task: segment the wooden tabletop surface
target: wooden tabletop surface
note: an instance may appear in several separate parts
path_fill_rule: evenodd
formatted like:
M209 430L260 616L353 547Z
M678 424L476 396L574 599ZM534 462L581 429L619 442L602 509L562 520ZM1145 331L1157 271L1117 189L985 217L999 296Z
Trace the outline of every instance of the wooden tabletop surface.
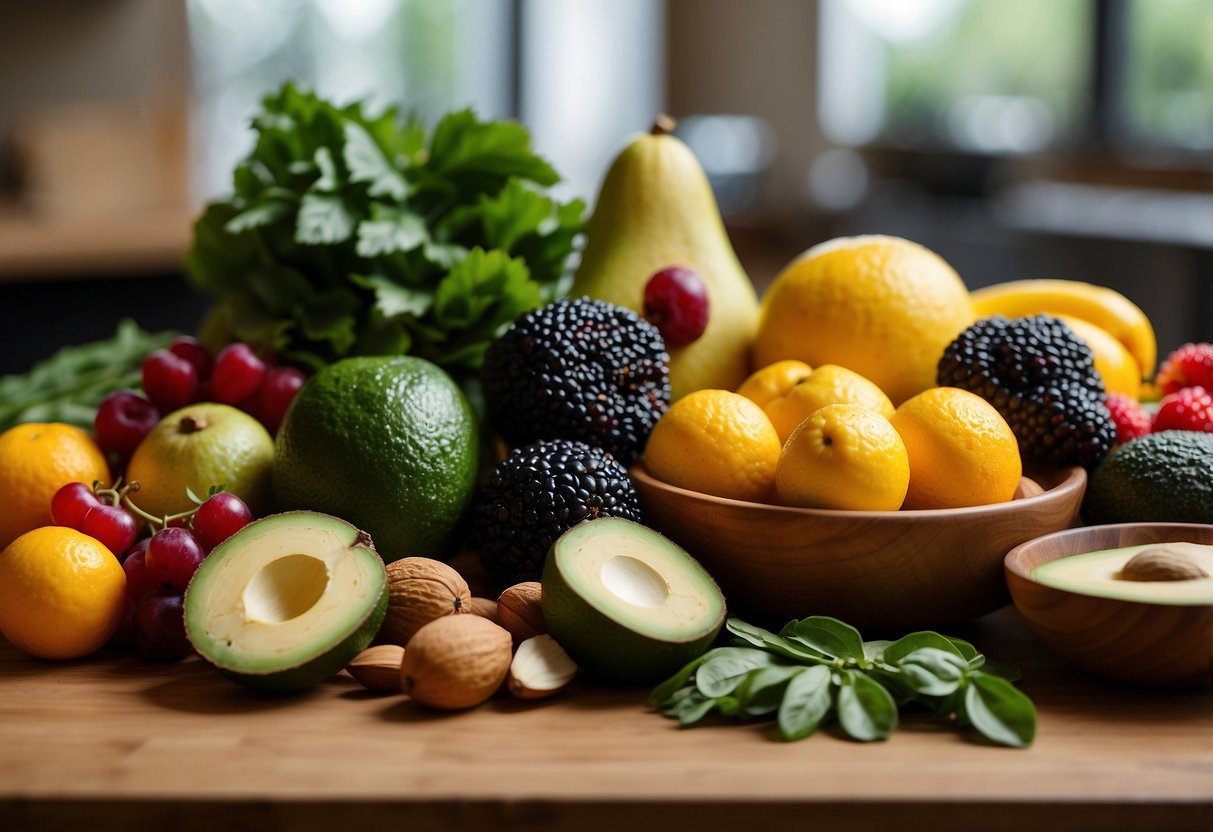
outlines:
M286 699L257 696L218 676L198 659L157 666L120 652L64 664L33 660L0 643L0 830L88 824L89 829L356 828L351 824L420 823L420 828L571 829L721 828L762 823L854 823L859 828L1047 829L1213 829L1213 693L1138 690L1114 686L1073 671L1049 655L1010 608L950 632L971 639L993 659L1018 663L1026 675L1021 686L1039 705L1039 731L1031 749L1013 750L976 744L923 716L909 716L888 742L863 745L826 732L792 745L775 741L765 725L683 728L643 709L644 691L577 683L558 698L528 704L501 698L462 714L434 713L397 696L369 695L343 673L310 693Z

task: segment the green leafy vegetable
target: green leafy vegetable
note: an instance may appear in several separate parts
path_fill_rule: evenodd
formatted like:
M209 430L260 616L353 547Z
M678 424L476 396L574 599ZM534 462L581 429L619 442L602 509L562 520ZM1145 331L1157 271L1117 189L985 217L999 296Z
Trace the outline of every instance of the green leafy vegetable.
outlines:
M885 740L898 724L899 708L911 704L923 705L940 718L954 718L958 725L972 728L989 742L1016 747L1032 744L1037 717L1033 703L1006 678L1018 674L1007 668L987 669L985 657L967 642L928 631L913 633L895 641L863 641L859 631L835 618L816 616L788 623L778 635L734 618L726 626L734 644L707 651L653 691L648 705L689 727L714 714L727 719L748 720L775 717L781 738L790 742L808 737L822 725L834 719L844 734L858 741Z
M521 314L560 296L567 286L569 259L583 225L585 206L579 199L561 204L544 192L560 180L555 170L532 151L527 130L518 123L481 121L469 110L448 114L429 133L417 119L402 119L394 108L371 114L360 101L341 107L288 84L263 100L261 112L254 118L255 147L233 172L233 196L210 205L195 224L194 244L187 256L187 271L194 284L219 300L205 330L215 339L238 339L276 352L285 359L317 368L351 354L417 354L456 372L476 370L490 341Z
M126 388L139 388L142 361L149 353L166 346L177 333L147 333L130 320L123 319L111 338L81 345L63 347L50 357L34 365L27 373L0 378L0 431L24 422L64 422L91 430L98 405L111 392Z

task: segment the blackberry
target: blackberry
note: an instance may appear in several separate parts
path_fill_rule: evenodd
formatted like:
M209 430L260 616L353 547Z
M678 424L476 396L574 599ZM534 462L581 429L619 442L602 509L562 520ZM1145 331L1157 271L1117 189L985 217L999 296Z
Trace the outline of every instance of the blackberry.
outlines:
M1043 463L1054 465L1078 464L1091 469L1105 457L1116 440L1116 426L1105 404L1106 398L1102 380L1095 369L1093 352L1058 319L1047 315L1010 319L996 317L980 320L960 334L945 350L937 369L937 384L965 389L987 400L1000 412L1018 439L1022 454Z
M574 439L605 449L626 466L641 454L649 433L670 404L669 357L658 329L631 311L602 301L583 299L558 301L523 316L489 346L482 366L481 377L489 421L509 444L518 445L542 439Z
M515 450L498 464L481 491L473 511L473 544L480 547L482 564L492 578L504 585L539 579L549 547L565 531L583 521L608 516L640 521L639 502L625 468L605 450L574 440L541 441Z

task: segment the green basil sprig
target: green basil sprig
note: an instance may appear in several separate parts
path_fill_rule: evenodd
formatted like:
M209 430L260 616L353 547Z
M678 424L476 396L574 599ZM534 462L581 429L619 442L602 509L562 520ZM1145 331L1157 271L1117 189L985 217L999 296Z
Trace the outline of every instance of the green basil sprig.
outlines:
M985 657L968 642L929 631L911 633L895 641L864 641L856 628L830 617L815 616L790 622L777 634L731 617L726 624L733 643L705 652L653 691L648 704L687 727L710 717L737 720L775 719L781 739L792 741L808 737L824 724L835 720L844 734L858 741L884 740L897 726L900 709L915 703L976 732L992 743L1025 748L1035 736L1036 710L1030 699L1010 683L1017 677L1015 671L986 663Z

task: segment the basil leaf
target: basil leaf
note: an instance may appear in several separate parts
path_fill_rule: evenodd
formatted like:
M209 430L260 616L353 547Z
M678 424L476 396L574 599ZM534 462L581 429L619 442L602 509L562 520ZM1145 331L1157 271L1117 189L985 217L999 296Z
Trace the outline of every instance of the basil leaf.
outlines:
M740 639L754 646L772 651L797 661L820 661L829 658L818 650L802 645L793 643L764 629L731 617L726 623L727 630Z
M314 159L316 168L320 174L310 187L311 191L330 193L337 191L340 185L337 167L331 152L328 147L320 147L315 152Z
M898 664L904 657L917 650L927 648L948 652L960 658L965 658L958 646L951 640L937 633L930 631L923 631L909 634L897 640L888 646L884 652L883 661L889 664Z
M709 697L723 696L733 692L748 672L756 668L774 664L776 658L761 650L746 648L722 648L695 672L695 684L702 695Z
M792 677L805 671L804 667L780 665L773 665L759 668L748 673L733 693L739 705L739 713L748 716L759 716L771 713L778 709L786 686Z
M340 196L332 195L323 195L308 193L302 199L298 215L295 236L296 242L307 245L330 245L342 242L350 238L355 228L355 217Z
M699 667L721 651L729 648L716 648L705 653L688 663L676 673L656 687L648 698L647 703L648 707L657 707L665 702L677 691L689 682Z
M864 642L863 649L865 659L874 663L882 661L887 649L894 642L887 640L874 640Z
M1015 747L1026 747L1033 741L1036 728L1036 710L1030 699L1005 679L978 671L969 678L963 704L963 716L981 734L995 743Z
M358 224L356 252L360 257L369 258L392 253L411 251L426 242L428 235L423 218L408 210L375 203L371 206L371 218Z
M511 252L519 239L538 228L552 214L553 202L542 195L524 187L518 178L510 178L499 194L492 198L481 196L481 222L488 246Z
M689 726L702 719L712 712L717 706L717 700L710 698L704 698L693 702L687 706L681 709L678 713L679 722L684 726Z
M786 687L778 710L777 723L782 739L789 742L802 739L814 733L830 713L833 703L831 697L831 674L829 668L820 665L808 668L791 678Z
M855 628L836 619L825 616L813 616L789 624L780 635L784 636L795 642L799 642L832 658L849 658L859 660L864 658L863 638Z
M398 201L404 200L408 193L407 182L397 169L390 163L369 133L356 122L345 122L344 127L344 138L343 159L350 172L350 181L368 183L368 195L378 197L389 197Z
M956 691L968 670L968 664L964 658L953 653L932 647L922 647L901 658L896 665L902 672L903 678L915 693L928 696L945 696Z
M247 209L233 217L224 225L224 230L230 234L237 235L248 230L270 225L290 215L294 207L291 203L284 200L270 199L259 203Z
M978 651L972 644L962 639L948 636L945 637L968 663L971 670L984 666L986 660L984 655Z
M852 671L843 671L840 675L840 686L837 696L837 707L839 724L848 736L861 741L884 740L898 724L898 707L886 689L866 675Z

